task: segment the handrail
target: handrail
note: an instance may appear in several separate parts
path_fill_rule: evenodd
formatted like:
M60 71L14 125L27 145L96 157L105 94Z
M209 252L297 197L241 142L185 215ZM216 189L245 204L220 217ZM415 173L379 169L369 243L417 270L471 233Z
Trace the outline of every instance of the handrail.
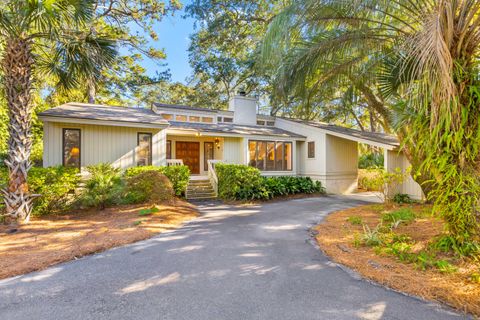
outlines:
M182 159L167 159L167 166L179 166L184 164Z
M208 176L215 193L215 197L218 197L218 179L215 169L216 162L217 163L223 162L220 160L209 160L207 161L208 165Z

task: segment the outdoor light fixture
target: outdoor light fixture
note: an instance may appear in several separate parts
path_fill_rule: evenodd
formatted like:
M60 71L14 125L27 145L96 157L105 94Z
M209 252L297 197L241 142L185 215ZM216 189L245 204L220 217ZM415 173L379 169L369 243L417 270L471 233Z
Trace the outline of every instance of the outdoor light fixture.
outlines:
M216 149L220 149L220 139L219 138L215 138L214 142L216 147L218 148Z

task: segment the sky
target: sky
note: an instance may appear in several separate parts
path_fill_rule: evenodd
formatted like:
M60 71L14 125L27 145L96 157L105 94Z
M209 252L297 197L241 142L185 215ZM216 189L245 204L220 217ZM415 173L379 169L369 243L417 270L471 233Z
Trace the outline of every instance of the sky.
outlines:
M167 57L166 62L172 77L172 81L186 83L185 79L191 75L191 69L188 60L189 35L193 33L193 28L194 20L190 18L185 19L181 17L184 15L183 10L175 13L174 17L170 16L164 17L162 21L156 24L154 28L160 38L152 45L157 48L162 48L165 50ZM154 76L156 71L162 72L166 67L159 66L154 62L149 59L145 59L142 65L146 68L149 75ZM187 5L190 1L182 1L183 5Z

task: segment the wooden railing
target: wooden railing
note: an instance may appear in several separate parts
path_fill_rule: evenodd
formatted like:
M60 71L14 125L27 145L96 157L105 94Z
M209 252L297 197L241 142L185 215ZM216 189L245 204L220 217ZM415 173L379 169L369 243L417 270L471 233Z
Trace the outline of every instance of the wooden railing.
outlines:
M167 166L177 166L182 165L184 164L182 159L167 159Z
M208 160L208 176L215 193L215 197L218 197L218 178L215 169L215 165L218 163L223 162L220 160Z

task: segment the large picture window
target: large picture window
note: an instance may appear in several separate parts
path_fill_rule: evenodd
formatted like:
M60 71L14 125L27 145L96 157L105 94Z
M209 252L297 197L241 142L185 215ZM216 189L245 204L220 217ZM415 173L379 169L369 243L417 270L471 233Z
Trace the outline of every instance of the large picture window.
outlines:
M281 142L265 141L249 140L249 165L263 171L292 171L292 142Z
M63 166L68 167L79 168L80 170L81 164L81 129L63 129Z
M137 166L148 166L152 164L152 134L150 133L138 133L137 138L137 142L136 162Z

